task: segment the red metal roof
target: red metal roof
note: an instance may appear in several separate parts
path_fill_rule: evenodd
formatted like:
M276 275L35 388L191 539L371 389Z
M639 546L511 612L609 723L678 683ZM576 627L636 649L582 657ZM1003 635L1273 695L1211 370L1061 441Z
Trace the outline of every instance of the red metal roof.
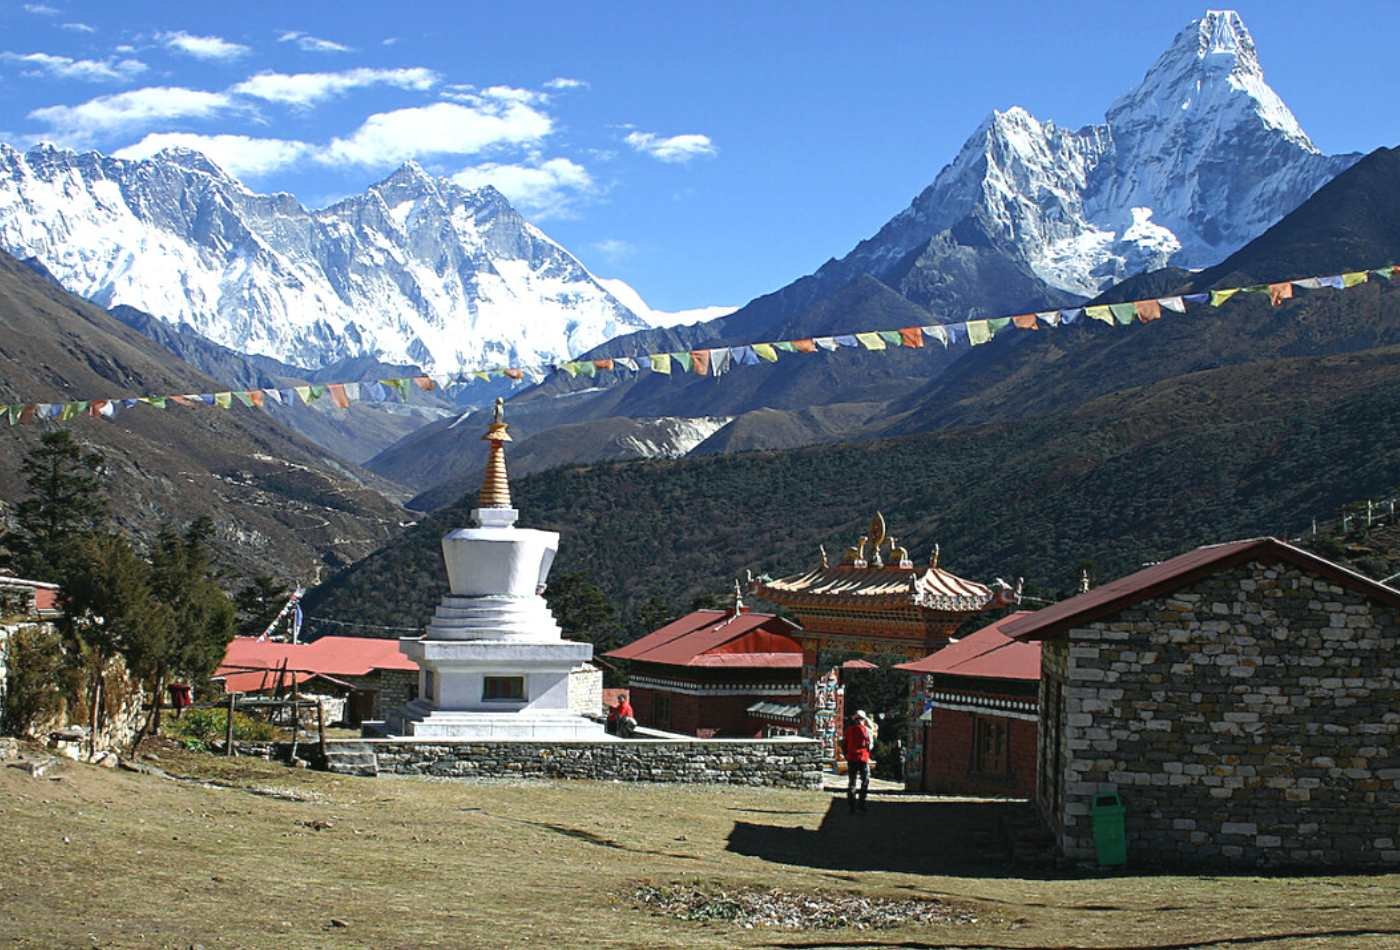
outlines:
M1023 642L1010 638L1005 631L1007 626L1031 615L1030 611L1018 611L994 622L918 661L897 665L896 669L917 673L930 673L939 675L1035 681L1040 678L1040 642Z
M223 681L225 693L253 693L270 691L276 688L278 684L277 671L264 669L255 671L216 673L214 677ZM281 682L284 689L294 685L300 688L309 682L316 681L328 682L352 690L354 685L328 675L303 671L289 671L282 678Z
M231 641L215 676L281 668L284 664L289 671L335 676L361 676L377 669L416 670L418 665L399 652L399 639L326 636L310 643L296 644L258 640L252 637L237 637Z
M1185 587L1205 576L1253 561L1268 563L1287 562L1376 600L1400 608L1400 592L1332 562L1275 538L1263 537L1200 547L1037 611L1006 626L1005 633L1018 640L1041 640L1059 635L1071 627L1103 618L1134 604Z
M798 629L796 624L770 614L747 612L736 615L729 611L697 610L605 655L611 658L679 666L758 666L801 665L801 647L789 634ZM772 657L777 655L795 655L797 662L768 660L748 662L737 662L719 657Z

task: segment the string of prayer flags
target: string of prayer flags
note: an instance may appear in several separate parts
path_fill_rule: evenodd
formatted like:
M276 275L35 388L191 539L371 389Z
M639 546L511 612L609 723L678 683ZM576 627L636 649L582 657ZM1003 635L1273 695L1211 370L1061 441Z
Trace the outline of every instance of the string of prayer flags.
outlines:
M975 319L964 322L892 329L862 330L848 334L661 353L567 361L546 365L498 366L457 372L436 378L426 375L336 383L202 393L130 396L46 403L24 402L0 405L0 416L13 425L40 420L70 421L78 417L113 418L119 411L143 405L164 411L169 403L188 408L207 405L230 410L235 404L252 409L266 409L269 403L311 405L326 397L337 408L348 409L351 403L406 400L413 388L426 392L473 380L542 378L551 371L592 378L601 372L638 373L644 370L669 376L674 372L719 377L738 367L780 362L781 354L806 354L856 348L872 352L906 348L923 348L930 337L947 348L965 341L972 346L984 345L1009 326L1026 332L1074 325L1081 315L1114 327L1159 321L1165 312L1184 314L1203 304L1218 309L1238 294L1267 296L1275 308L1294 298L1296 290L1350 289L1370 282L1373 277L1395 280L1400 270L1395 264L1380 267L1173 296Z

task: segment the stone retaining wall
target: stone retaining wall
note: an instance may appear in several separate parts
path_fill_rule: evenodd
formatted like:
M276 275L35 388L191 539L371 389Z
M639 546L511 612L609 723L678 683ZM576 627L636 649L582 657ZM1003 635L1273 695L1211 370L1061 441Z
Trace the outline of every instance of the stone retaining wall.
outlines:
M374 739L327 742L327 769L361 775L366 755L373 755L377 772L462 778L517 777L745 785L814 789L822 787L822 746L815 741L787 737L764 740L503 741Z

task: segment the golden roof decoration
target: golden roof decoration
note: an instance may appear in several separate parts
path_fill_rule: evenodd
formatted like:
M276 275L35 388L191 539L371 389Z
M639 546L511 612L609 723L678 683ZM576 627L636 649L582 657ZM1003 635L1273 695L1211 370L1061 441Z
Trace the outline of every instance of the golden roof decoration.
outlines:
M512 507L509 482L504 453L504 443L512 440L507 431L508 426L504 421L503 398L497 397L494 409L493 420L483 438L489 444L487 461L481 487L478 493L478 508L503 508L508 509Z

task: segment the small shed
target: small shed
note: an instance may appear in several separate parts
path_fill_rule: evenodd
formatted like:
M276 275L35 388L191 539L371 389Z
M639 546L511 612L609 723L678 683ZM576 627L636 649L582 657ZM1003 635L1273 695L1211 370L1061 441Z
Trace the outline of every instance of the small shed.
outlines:
M1256 538L1198 548L1005 624L1004 633L1023 642L1042 641L1038 806L1066 857L1091 860L1096 853L1091 814L1095 796L1117 792L1125 806L1129 862L1189 865L1356 867L1400 867L1400 592L1281 540Z
M981 628L922 659L895 667L912 674L911 694L923 695L925 710L919 722L923 734L924 760L922 776L906 776L906 785L939 794L1032 798L1036 784L1040 643L1016 641L1005 634L1004 626L1030 614L1023 611L1012 613Z

